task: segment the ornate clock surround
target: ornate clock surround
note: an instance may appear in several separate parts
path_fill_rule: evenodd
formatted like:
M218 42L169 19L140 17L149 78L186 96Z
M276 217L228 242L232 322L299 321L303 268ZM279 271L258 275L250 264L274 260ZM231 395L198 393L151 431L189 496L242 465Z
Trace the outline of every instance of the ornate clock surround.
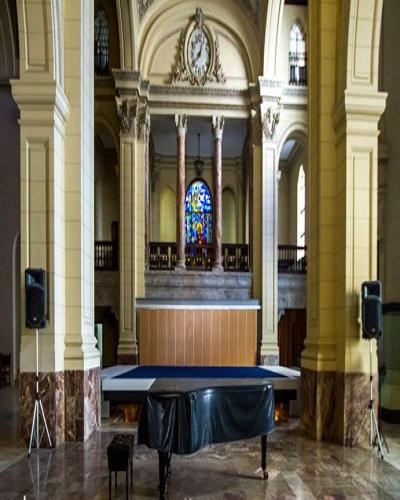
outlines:
M187 81L193 85L203 86L209 81L216 81L221 83L225 83L225 78L219 58L219 47L218 42L211 28L205 22L204 15L201 8L196 8L196 13L194 17L187 27L182 31L180 39L179 58L172 80L173 84L182 81ZM209 52L208 57L208 67L204 73L200 74L193 71L191 57L189 56L191 36L197 30L202 32L208 41Z

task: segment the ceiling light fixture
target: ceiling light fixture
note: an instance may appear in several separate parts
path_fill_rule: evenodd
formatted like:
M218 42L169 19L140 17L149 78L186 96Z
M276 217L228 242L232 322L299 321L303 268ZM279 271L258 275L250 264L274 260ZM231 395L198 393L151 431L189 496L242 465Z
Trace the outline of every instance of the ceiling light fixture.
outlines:
M201 177L202 174L204 169L204 162L200 157L200 133L198 133L198 155L196 159L194 161L194 165L197 177Z

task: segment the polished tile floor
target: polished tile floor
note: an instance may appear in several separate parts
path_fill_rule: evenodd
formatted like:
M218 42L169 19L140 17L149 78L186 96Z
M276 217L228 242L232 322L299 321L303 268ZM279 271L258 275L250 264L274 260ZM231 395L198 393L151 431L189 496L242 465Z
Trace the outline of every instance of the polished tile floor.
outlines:
M269 466L269 481L261 481L258 470L260 458L259 440L254 440L215 446L186 457L172 457L172 472L168 493L168 499L221 499L225 500L264 499L327 499L400 499L400 426L388 426L387 437L391 452L383 462L368 450L351 449L310 440L303 435L296 420L277 428L270 437L268 450ZM17 393L12 390L0 390L0 499L55 499L108 499L108 480L106 447L115 432L121 430L117 425L106 421L102 429L84 444L78 443L62 445L53 450L34 451L29 460L26 455L26 446L18 439ZM156 452L139 446L135 451L134 466L134 485L129 498L142 499L157 498L158 464ZM121 472L117 491L113 490L112 498L125 499L125 478ZM122 431L133 430L124 425Z

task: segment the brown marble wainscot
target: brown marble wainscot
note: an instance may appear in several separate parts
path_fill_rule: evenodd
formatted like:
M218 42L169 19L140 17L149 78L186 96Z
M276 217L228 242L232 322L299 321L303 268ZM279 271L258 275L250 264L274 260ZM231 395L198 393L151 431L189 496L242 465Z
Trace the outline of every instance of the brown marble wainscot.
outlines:
M117 359L117 363L120 365L137 365L138 363L138 355L136 354L118 354Z
M79 370L69 370L65 372L65 441L84 441L96 430L100 427L101 410L100 383L100 368L93 368L85 371Z
M64 442L65 428L65 412L64 391L65 387L64 372L39 372L39 388L40 396L44 412L53 446ZM19 379L20 406L21 424L21 432L24 439L28 444L30 436L36 391L36 374L33 372L21 372ZM47 447L48 442L44 435L40 446Z
M300 393L301 407L300 411L302 428L315 439L319 439L336 442L343 445L351 446L370 447L370 420L369 415L364 416L368 410L370 395L369 374L363 373L349 373L321 371L319 372L303 368L301 372ZM377 401L377 379L375 375L373 383L375 401Z

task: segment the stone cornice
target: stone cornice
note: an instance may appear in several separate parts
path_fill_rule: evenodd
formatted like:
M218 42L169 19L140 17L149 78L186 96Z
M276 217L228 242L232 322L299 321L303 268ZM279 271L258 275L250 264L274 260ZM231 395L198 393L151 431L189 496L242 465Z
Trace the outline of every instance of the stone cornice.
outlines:
M163 95L172 96L178 96L182 95L189 96L222 97L249 98L249 89L239 89L220 87L209 87L207 86L201 87L185 85L150 85L150 97Z
M386 104L387 93L383 92L356 92L345 91L344 95L337 104L334 109L332 115L333 126L337 135L337 140L341 140L345 134L351 134L377 137L378 133L378 122L385 108Z
M21 116L20 123L29 124L39 124L42 120L37 117L37 111L48 111L56 114L64 125L68 121L70 108L68 100L60 86L55 81L51 81L42 82L38 81L10 80L12 90L12 94L21 111Z

